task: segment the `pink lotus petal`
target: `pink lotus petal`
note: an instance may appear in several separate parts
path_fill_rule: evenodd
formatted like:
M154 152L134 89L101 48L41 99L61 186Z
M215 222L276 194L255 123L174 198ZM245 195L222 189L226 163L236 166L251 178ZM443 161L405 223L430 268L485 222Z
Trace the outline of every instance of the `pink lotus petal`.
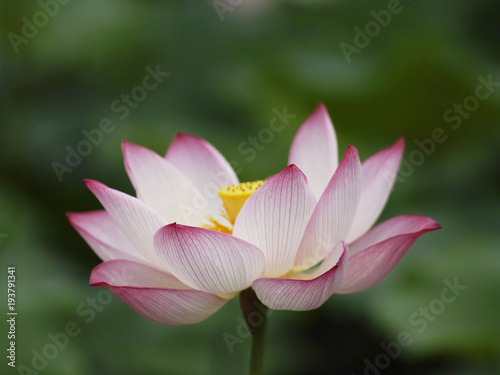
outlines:
M302 170L307 177L309 184L314 192L317 199L321 196L328 183L336 170L338 163L338 150L337 141L333 125L324 104L320 104L312 114L299 129L292 143L289 155L289 164L295 164Z
M205 218L210 213L208 199L199 192L188 178L169 162L151 150L123 141L123 150L126 170L136 190L138 198L156 211L165 219L167 223L176 222L197 226L204 222Z
M264 304L272 309L279 310L305 311L315 309L321 306L335 291L341 283L342 278L346 268L349 256L347 244L342 242L340 247L343 251L338 263L332 261L332 259L338 259L336 253L332 256L328 256L325 260L325 265L309 276L314 279L301 280L297 279L267 278L258 279L251 285L258 297ZM332 266L328 270L327 266Z
M93 269L90 279L90 286L109 286L107 285L118 286L145 287L169 288L178 289L191 289L171 274L163 270L157 268L153 266L134 261L120 259L116 259L101 263Z
M79 213L66 213L71 224L100 258L104 261L115 259L125 259L146 261L139 251L133 246L113 220L109 214L105 210L95 211Z
M337 293L350 293L362 291L371 287L380 282L399 261L409 249L416 239L425 233L442 228L433 220L424 216L401 216L389 220L381 224L373 229L353 244L351 246L351 255L348 268L342 284Z
M169 148L165 158L175 166L192 181L196 188L206 196L211 194L218 199L217 190L229 186L239 184L238 178L228 162L219 152L219 151L206 141L187 134L178 134Z
M434 230L442 228L433 220L425 216L417 215L404 215L392 218L378 225L372 229L362 237L350 245L351 257L360 251L365 249L373 245L381 242L392 237L404 234L412 234L427 229Z
M160 229L155 236L155 247L161 259L166 263L173 274L180 280L191 287L215 294L224 295L242 290L250 286L254 280L262 275L265 267L265 258L263 253L257 248L249 243L229 235L212 230L185 226L174 224L170 224Z
M348 243L351 243L368 231L376 221L381 213L388 199L394 184L404 150L404 140L400 139L396 144L374 155L368 159L362 164L363 176L363 185L361 193L361 197L355 219L353 223L351 231L347 239Z
M263 251L267 258L267 267L265 277L277 277L283 275L293 267L294 261L304 230L316 204L314 194L308 185L306 178L296 165L291 165L269 180L247 199L236 220L233 231L233 235L253 244Z
M153 237L158 229L167 224L164 219L160 216L148 206L136 198L110 188L99 182L91 180L85 180L86 185L95 195L118 226L128 239L143 257L153 263L159 263L153 244Z
M92 271L90 285L95 286L105 286L119 298L142 316L159 323L173 325L193 324L204 320L221 308L228 301L215 295L196 290L190 289L171 275L139 263L123 260L113 260L101 264Z
M346 238L354 218L359 200L361 184L361 166L356 148L350 146L331 180L320 199L308 224L295 259L295 267L306 269L312 267L327 256L338 242ZM337 261L340 256L342 252L337 252Z

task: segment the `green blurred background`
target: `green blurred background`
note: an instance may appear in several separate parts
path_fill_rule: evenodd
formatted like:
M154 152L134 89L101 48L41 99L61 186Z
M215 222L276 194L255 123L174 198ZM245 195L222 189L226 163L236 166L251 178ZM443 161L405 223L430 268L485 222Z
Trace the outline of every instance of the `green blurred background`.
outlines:
M422 237L389 276L375 288L359 294L334 296L320 309L307 313L275 312L270 316L267 374L363 374L367 360L373 363L382 350L380 344L394 342L402 331L409 332L413 340L382 374L500 374L500 253L499 249L500 91L495 88L488 99L479 101L456 130L443 117L446 111L476 92L480 76L500 82L500 3L496 1L401 1L402 10L347 62L339 44L354 45L355 27L363 29L375 17L369 12L387 9L389 1L260 1L236 6L220 18L211 1L70 0L15 53L8 36L11 32L22 36L23 16L30 20L41 8L37 1L0 2L0 96L1 130L0 232L9 236L0 240L1 305L6 307L6 266L17 265L17 364L31 367L32 350L41 351L50 340L47 334L61 332L67 322L76 321L82 332L52 359L40 374L246 374L250 340L236 346L230 355L222 336L226 332L236 335L240 313L237 299L206 321L193 326L169 327L147 321L115 298L87 324L77 309L100 291L87 285L90 272L100 261L68 223L64 212L100 209L100 205L81 181L89 177L128 193L134 193L123 167L120 144L125 139L163 154L177 132L194 134L214 144L228 159L238 162L240 180L257 180L285 168L289 146L295 132L320 101L326 103L336 128L342 154L348 145L358 146L362 160L404 136L406 141L405 161L418 165L397 184L381 220L400 214L425 214L437 220L444 229ZM102 118L112 118L116 128L59 183L51 163L65 161L67 145L74 148L84 138L81 131L97 129ZM141 83L148 66L158 66L171 74L121 121L109 105ZM410 322L412 314L441 296L445 280L455 280L469 287L440 314L434 315L423 332ZM269 126L275 107L297 116L250 162L239 145ZM437 127L448 137L419 163L415 141L430 138ZM24 373L6 367L7 325L3 322L1 373Z

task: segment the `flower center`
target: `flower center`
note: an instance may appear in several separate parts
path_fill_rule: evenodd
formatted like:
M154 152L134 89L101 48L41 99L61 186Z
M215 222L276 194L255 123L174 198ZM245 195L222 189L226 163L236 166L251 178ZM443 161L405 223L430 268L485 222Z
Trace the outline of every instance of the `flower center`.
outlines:
M218 193L223 202L223 206L232 225L234 223L238 214L246 201L256 190L262 186L266 182L261 180L262 181L247 182L241 183L238 185L229 186L219 190Z
M266 182L264 181L255 181L253 182L245 182L238 185L229 186L221 189L217 192L223 203L223 207L221 210L221 216L225 218L230 224L230 226L221 223L210 215L205 218L208 222L200 225L204 228L213 230L232 235L232 226L234 226L237 216L247 199L259 188Z

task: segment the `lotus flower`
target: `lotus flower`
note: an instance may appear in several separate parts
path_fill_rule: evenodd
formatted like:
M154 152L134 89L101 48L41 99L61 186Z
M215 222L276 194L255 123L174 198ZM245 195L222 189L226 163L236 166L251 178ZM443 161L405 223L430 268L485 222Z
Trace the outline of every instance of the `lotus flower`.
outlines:
M191 324L204 320L245 289L252 288L262 303L275 310L310 310L319 307L334 293L348 293L362 291L376 284L386 276L421 234L441 228L436 222L424 216L399 216L370 229L381 213L391 191L403 152L403 141L374 155L361 165L356 148L349 147L339 165L335 132L325 107L321 104L299 130L291 146L288 167L268 180L240 184L229 164L215 148L205 141L189 135L179 134L174 140L165 157L139 146L124 142L123 149L126 169L137 194L136 198L108 187L96 181L87 180L86 184L106 209L101 211L68 214L70 222L103 261L92 271L90 282L91 286L105 286L140 314L154 321L171 325Z

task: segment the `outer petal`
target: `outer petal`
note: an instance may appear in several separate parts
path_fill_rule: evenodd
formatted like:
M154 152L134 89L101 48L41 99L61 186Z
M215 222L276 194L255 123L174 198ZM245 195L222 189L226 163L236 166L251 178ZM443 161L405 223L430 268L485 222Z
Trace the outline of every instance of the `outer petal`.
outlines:
M238 184L239 182L237 177L227 160L209 143L204 140L185 134L178 134L169 148L165 158L175 166L185 175L190 179L198 190L207 196L211 194L214 198L218 198L216 191L224 187ZM216 187L215 192L212 186Z
M302 170L307 177L310 185L318 200L334 173L338 164L338 150L337 141L333 125L324 104L320 104L309 118L305 122L298 131L292 143L289 155L289 164L295 164Z
M140 260L144 261L146 260L138 250L133 246L110 216L105 210L80 213L66 213L71 224L85 240L88 244L103 261L114 259L119 259Z
M396 144L374 155L368 159L362 164L363 176L364 181L357 213L347 240L349 244L368 231L378 218L382 211L387 201L394 184L404 150L404 140L400 139Z
M399 261L418 237L425 233L442 228L433 220L424 216L401 216L389 220L381 224L373 229L353 244L351 246L351 257L349 261L349 266L341 286L336 293L349 293L358 292L369 288L381 281Z
M295 267L299 269L306 269L312 267L327 256L338 242L345 239L352 224L359 200L361 183L361 166L356 148L350 146L331 180L320 199L307 226L295 260ZM342 252L337 252L337 261Z
M160 263L153 246L153 237L158 229L167 224L165 220L149 207L139 200L126 194L110 188L99 182L90 180L85 180L87 187L93 192L121 230L138 251L147 259L154 264Z
M257 278L262 275L265 267L265 258L263 253L257 248L251 244L229 235L212 230L172 224L160 229L155 236L155 247L159 255L169 267L172 273L180 280L191 287L211 293L225 295L245 289Z
M199 225L205 220L205 216L209 214L209 202L194 186L188 178L169 162L151 150L123 141L123 148L126 170L136 190L138 198L161 214L168 223L179 222L190 225Z
M277 277L283 275L293 267L294 261L303 233L315 206L315 197L303 173L295 165L291 165L268 181L248 198L237 217L232 234L255 245L263 251L267 258L266 277Z
M119 298L140 314L149 319L163 324L174 325L190 324L199 322L207 318L223 306L227 301L215 295L196 290L191 290L171 275L139 263L123 260L112 260L101 264L92 271L90 285L95 286L106 286Z
M262 278L255 281L252 286L260 300L269 307L276 310L286 310L303 311L316 309L322 305L334 292L341 282L349 258L347 244L342 242L340 246L343 252L339 260L336 253L332 256L325 259L325 265L310 275L314 279L302 279ZM335 265L337 258L339 262ZM329 269L325 266L332 266Z

